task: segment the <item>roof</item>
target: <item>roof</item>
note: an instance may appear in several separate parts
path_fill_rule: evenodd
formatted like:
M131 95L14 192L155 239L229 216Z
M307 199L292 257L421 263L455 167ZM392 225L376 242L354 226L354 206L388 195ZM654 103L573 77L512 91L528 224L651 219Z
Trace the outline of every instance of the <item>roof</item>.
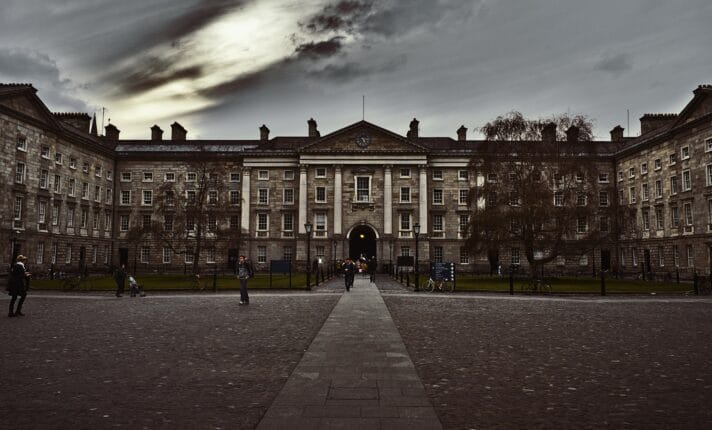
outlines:
M166 152L178 152L182 153L195 152L243 152L257 147L256 141L246 140L211 140L169 141L133 140L119 140L115 148L115 152L139 152L143 153Z

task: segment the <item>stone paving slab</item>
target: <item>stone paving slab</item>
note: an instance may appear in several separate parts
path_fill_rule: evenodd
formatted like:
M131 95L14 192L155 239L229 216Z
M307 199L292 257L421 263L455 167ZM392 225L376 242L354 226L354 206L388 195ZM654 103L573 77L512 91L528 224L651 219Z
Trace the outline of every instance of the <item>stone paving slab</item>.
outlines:
M387 308L377 288L366 279L357 277L351 292L345 292L258 426L259 430L308 428L313 429L438 429L442 428ZM320 288L340 288L334 282Z

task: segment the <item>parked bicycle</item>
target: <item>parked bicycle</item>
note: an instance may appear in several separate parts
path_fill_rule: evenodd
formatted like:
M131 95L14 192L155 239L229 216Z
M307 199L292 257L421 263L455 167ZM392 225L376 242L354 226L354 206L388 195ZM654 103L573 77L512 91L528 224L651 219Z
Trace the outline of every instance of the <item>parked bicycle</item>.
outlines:
M522 292L533 293L541 292L542 293L551 293L552 289L551 284L547 282L543 279L533 278L528 278L525 282L521 284L520 289Z
M429 278L423 285L421 289L424 291L429 292L437 291L440 292L452 292L454 287L453 282L447 281L443 279L435 279Z

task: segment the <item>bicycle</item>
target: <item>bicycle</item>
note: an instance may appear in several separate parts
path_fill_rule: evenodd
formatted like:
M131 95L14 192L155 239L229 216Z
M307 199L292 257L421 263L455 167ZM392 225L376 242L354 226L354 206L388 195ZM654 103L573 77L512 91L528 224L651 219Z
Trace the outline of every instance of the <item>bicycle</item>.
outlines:
M536 279L532 278L521 284L520 289L522 292L533 293L539 292L548 294L552 292L551 284L542 279Z
M437 290L439 292L453 292L453 283L446 281L443 279L435 279L429 278L423 285L421 289L427 292L432 292Z

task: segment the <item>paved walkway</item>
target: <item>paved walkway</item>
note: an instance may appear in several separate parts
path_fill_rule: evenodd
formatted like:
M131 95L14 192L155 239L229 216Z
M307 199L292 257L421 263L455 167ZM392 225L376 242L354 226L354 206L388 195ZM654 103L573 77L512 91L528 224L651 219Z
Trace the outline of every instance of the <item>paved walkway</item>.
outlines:
M427 397L400 335L376 286L358 277L350 293L345 292L258 426L258 430L281 429L413 429L442 429L441 425Z

